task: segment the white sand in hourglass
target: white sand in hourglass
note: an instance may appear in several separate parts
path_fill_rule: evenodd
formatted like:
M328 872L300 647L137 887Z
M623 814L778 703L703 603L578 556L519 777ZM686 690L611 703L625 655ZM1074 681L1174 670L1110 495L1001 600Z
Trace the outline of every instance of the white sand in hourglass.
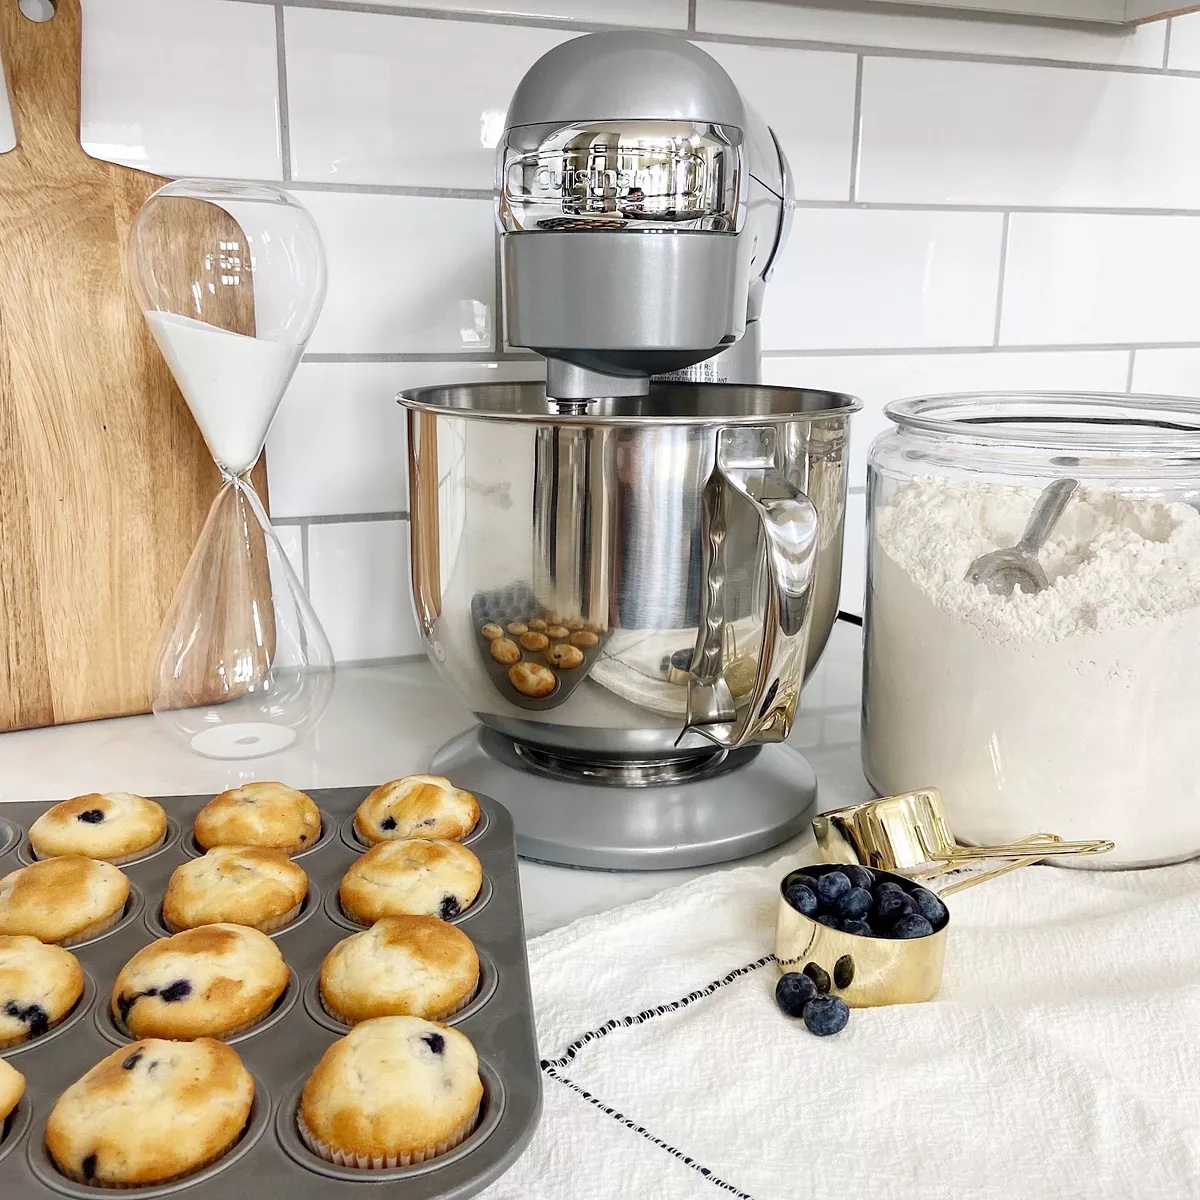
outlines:
M256 462L283 391L301 357L302 347L233 333L199 320L162 311L147 312L148 324L217 464L234 475L242 473Z

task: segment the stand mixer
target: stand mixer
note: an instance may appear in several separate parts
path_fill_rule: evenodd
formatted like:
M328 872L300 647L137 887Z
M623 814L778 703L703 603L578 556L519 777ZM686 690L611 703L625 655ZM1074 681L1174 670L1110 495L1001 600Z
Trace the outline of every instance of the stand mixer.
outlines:
M643 33L592 34L557 46L532 66L513 97L498 154L498 208L508 341L545 356L547 383L434 387L407 392L413 601L431 659L481 722L439 750L431 769L499 799L514 815L522 855L552 862L613 869L680 867L722 861L763 850L802 830L816 796L816 779L804 758L786 746L804 680L814 667L836 618L847 477L847 425L857 401L834 393L760 386L758 324L765 286L786 237L791 205L789 170L776 140L716 61L681 38Z

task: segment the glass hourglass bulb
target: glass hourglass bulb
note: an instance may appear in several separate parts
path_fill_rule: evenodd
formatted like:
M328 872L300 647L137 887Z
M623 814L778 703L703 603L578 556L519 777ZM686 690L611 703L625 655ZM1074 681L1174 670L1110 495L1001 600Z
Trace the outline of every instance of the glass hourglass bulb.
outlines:
M271 186L219 180L181 180L159 189L144 205L135 224L129 252L131 280L145 317L220 471L222 482L161 629L151 680L152 711L162 725L183 738L197 753L220 758L253 757L283 749L311 730L323 714L332 692L335 665L328 641L248 476L262 452L268 429L318 317L325 294L325 261L319 233L309 213L290 194Z

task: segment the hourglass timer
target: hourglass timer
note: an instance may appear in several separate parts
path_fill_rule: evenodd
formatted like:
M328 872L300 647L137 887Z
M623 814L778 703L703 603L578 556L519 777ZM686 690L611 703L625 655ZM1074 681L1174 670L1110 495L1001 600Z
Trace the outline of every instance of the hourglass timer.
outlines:
M164 186L148 199L137 217L129 252L131 280L147 321L221 473L222 482L161 629L149 688L157 723L183 738L197 754L219 758L249 758L282 750L310 731L321 717L331 696L335 668L329 642L249 480L250 471L262 453L268 429L319 315L327 282L319 230L304 207L280 188L232 181L181 180Z

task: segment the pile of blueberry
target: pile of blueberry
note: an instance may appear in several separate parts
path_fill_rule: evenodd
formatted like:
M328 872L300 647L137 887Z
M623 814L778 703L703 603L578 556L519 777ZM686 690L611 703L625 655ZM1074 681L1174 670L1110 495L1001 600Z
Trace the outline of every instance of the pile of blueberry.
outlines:
M916 883L884 877L871 869L856 865L832 865L804 870L790 875L783 895L794 909L824 925L855 935L891 939L911 939L929 936L941 929L948 919L947 908L935 894Z

